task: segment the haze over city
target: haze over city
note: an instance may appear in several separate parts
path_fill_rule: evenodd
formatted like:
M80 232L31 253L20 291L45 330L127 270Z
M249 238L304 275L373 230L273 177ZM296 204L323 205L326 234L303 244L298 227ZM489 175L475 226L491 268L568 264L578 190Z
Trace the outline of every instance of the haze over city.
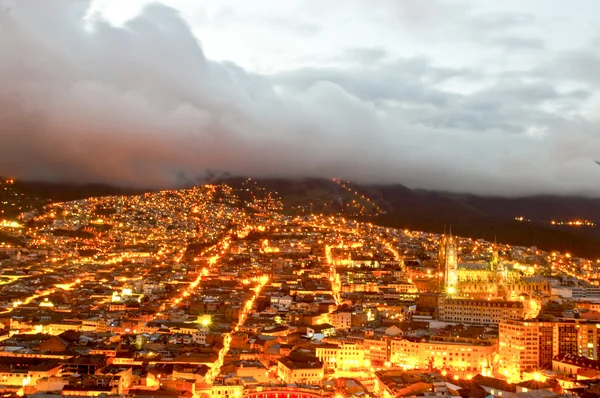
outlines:
M368 183L401 183L411 187L509 196L536 194L600 194L600 167L593 162L600 156L598 76L600 33L596 20L600 7L596 1L577 1L577 6L561 1L347 1L321 2L310 0L244 2L167 0L161 2L96 0L0 0L0 173L18 178L88 183L97 182L139 187L173 187L178 172L197 175L208 169L253 176L334 177Z

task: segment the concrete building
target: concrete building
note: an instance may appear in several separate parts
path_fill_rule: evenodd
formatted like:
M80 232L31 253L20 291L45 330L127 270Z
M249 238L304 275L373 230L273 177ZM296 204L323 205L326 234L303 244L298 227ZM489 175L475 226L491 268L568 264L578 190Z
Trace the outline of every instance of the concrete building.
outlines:
M370 366L370 361L365 355L365 351L362 344L359 344L347 342L341 342L337 343L329 343L318 345L316 348L316 355L326 368L343 369L353 369L362 368Z
M488 368L494 356L497 352L497 342L493 340L484 340L464 338L435 336L429 339L413 338L393 338L389 340L389 361L392 365L404 367L408 369L423 369L431 366L438 369L443 369L457 373L459 372L488 373Z
M517 301L470 299L457 299L440 297L439 306L439 320L447 322L453 322L465 324L498 324L505 321L513 319L523 319L525 314L523 303Z
M500 364L501 372L508 376L513 375L515 378L523 372L551 368L552 364L553 350L553 333L555 325L551 322L540 322L533 320L509 320L499 324L499 346Z
M593 360L599 359L600 347L600 322L581 319L564 319L554 322L545 322L537 320L510 320L499 324L499 352L502 372L515 378L523 372L552 368L552 359L559 356L572 356L583 357Z
M293 356L278 358L277 372L279 378L287 384L297 383L312 384L318 384L322 382L324 375L324 368L322 363L315 357Z
M341 312L334 312L327 315L328 319L328 323L334 326L336 330L339 329L349 329L352 325L352 312L345 312L339 311Z

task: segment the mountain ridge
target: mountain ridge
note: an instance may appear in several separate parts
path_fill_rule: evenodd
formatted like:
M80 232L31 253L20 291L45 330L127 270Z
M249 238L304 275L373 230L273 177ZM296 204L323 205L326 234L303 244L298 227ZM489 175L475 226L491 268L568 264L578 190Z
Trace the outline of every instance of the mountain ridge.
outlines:
M551 221L562 222L578 220L600 224L600 199L574 196L535 195L522 197L485 196L420 189L411 189L401 184L361 184L330 179L310 178L251 178L226 176L211 181L215 183L226 183L238 191L241 201L269 193L280 198L284 205L284 212L293 215L307 215L312 213L339 214L385 226L442 233L445 225L451 225L455 234L489 240L497 238L499 242L522 246L536 246L544 250L554 250L570 252L575 255L591 258L600 258L600 227L553 225ZM134 189L103 184L79 184L24 181L16 181L13 188L29 197L36 197L42 203L81 199L92 196L138 194L156 189Z

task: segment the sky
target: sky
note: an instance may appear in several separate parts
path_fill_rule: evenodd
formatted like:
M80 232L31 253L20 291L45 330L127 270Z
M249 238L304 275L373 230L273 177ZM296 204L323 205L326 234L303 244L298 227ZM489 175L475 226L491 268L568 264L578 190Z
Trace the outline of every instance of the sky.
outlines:
M524 0L487 1L413 0L165 0L158 2L139 0L0 0L0 175L38 180L106 183L139 187L168 187L178 184L183 173L193 179L209 170L256 177L336 177L364 183L400 183L410 187L503 196L548 194L600 196L600 132L600 1Z

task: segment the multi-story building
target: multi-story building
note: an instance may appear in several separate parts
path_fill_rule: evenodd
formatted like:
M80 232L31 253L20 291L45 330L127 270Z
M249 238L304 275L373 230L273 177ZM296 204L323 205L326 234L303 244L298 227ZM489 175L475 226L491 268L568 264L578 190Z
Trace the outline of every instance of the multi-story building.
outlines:
M567 289L571 291L572 298L575 300L590 299L596 299L596 300L600 299L600 287L592 285L581 285Z
M553 356L564 355L568 354L586 357L590 359L600 359L600 321L594 320L572 319L562 319L558 322L554 323L553 336Z
M456 372L483 372L482 368L490 365L497 353L498 347L496 340L485 340L465 338L435 336L428 339L420 338L392 338L388 337L364 339L364 345L365 357L375 366L381 366L385 364L411 369L425 369L431 367Z
M457 372L480 372L485 373L497 352L498 346L496 340L486 340L450 337L434 336L428 340L420 338L389 339L389 362L393 365L404 367L408 369L423 369L429 367Z
M541 322L534 320L509 320L499 324L499 350L501 371L507 376L511 376L515 377L523 372L551 368L552 364L553 350L553 333L555 325L551 322Z
M368 359L373 366L383 366L387 362L389 357L388 348L388 344L387 339L379 338L366 338L363 343L363 347L365 351L365 358Z
M523 303L516 301L472 299L457 299L441 297L439 304L439 319L446 322L453 322L467 324L498 324L505 321L513 319L523 319L525 312Z
M394 289L396 292L401 293L418 293L418 289L415 284L407 282L396 282L398 283L389 284L385 287Z
M352 325L352 312L345 312L339 311L341 312L334 312L327 315L328 319L328 323L332 325L337 329L349 329Z
M541 369L550 369L552 365L552 358L566 355L587 357L594 360L599 359L600 349L600 322L580 319L562 319L555 322L547 322L536 320L509 320L499 325L499 352L501 364L501 371L510 376L515 378L524 371L533 371Z
M354 369L367 367L371 364L370 359L365 356L365 351L362 344L346 342L341 342L337 343L327 343L316 346L316 355L326 368L347 369Z

